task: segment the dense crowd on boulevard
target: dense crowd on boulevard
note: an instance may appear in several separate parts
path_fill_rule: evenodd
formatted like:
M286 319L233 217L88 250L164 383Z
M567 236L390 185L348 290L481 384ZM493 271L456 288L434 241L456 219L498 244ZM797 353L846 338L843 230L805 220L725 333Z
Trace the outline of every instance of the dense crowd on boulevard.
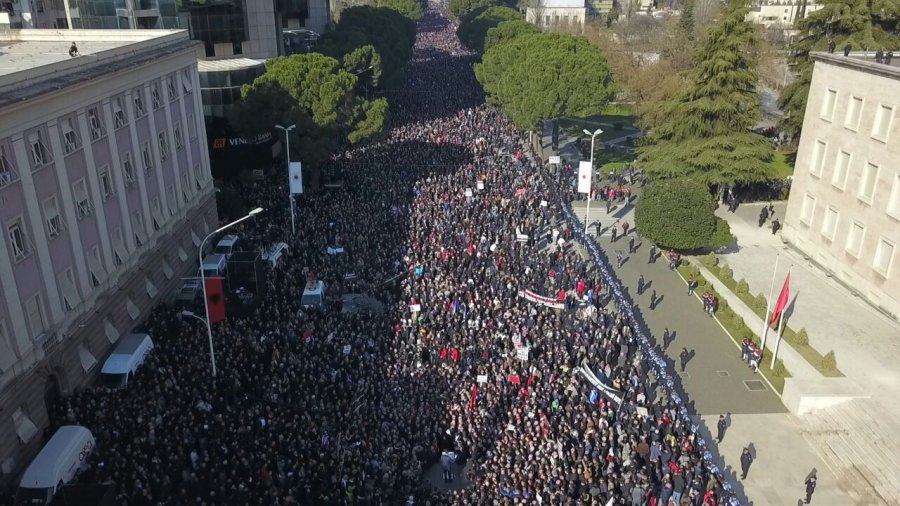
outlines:
M268 295L251 316L229 318L214 327L218 374L212 378L203 324L178 319L173 308L159 307L147 322L157 346L140 373L125 391L94 389L77 392L62 402L53 422L86 425L98 442L86 480L115 484L120 505L513 505L722 505L726 494L671 396L665 393L635 338L635 324L617 305L592 263L585 259L562 215L561 203L573 199L572 168L551 172L533 155L527 140L499 111L487 106L472 71L473 56L458 43L452 22L432 6L421 21L407 89L390 96L394 126L388 139L349 150L325 170L341 170L344 186L303 196L293 239L283 181L246 186L243 199L267 211L238 231L253 244L285 239L292 246L283 264L268 273ZM328 283L329 303L324 311L302 309L299 296L310 270ZM422 478L450 449L457 455L455 481L470 484L457 491ZM367 292L385 305L385 311L341 312L340 294ZM519 296L522 290L569 300L562 310ZM575 372L586 364L608 391ZM345 254L326 255L327 247L344 247ZM589 308L577 307L590 290Z

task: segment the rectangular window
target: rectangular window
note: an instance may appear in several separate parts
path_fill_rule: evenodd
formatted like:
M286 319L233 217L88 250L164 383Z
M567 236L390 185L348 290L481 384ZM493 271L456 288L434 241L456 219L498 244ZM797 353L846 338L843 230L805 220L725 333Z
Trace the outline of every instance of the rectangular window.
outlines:
M161 95L158 81L151 85L151 92L152 104L153 110L157 110L161 107L162 103Z
M137 320L140 315L140 310L133 302L130 297L126 297L126 310L129 316L133 320Z
M193 140L197 138L197 130L195 121L195 117L193 113L188 114L188 120L189 140Z
M860 255L865 233L865 227L861 224L855 221L851 223L845 248L848 253L858 258Z
M139 88L133 92L133 101L135 110L135 114L136 118L140 118L146 115L146 111L145 106L143 101L142 90Z
M98 177L103 201L109 200L114 195L114 189L111 176L108 165L104 165L99 171Z
M161 202L159 196L153 198L151 208L152 224L154 231L159 231L163 224Z
M171 102L177 99L179 95L175 84L175 80L174 76L170 75L167 79L167 85L168 97Z
M197 192L198 191L202 190L203 186L201 176L200 167L200 163L194 165L193 174Z
M808 225L812 223L813 216L815 208L816 198L809 194L806 194L803 201L800 220L804 223Z
M892 106L888 106L881 104L878 108L873 126L872 137L882 141L887 142L893 118L894 109Z
M128 124L127 117L124 106L124 99L120 96L113 101L114 123L116 129L122 128Z
M0 189L10 184L18 179L18 175L14 169L12 164L7 156L6 149L3 145L0 145Z
M100 113L96 107L88 110L88 120L89 118L91 140L95 141L101 138L105 134L100 118Z
M90 201L86 186L85 179L81 179L75 182L72 187L73 191L73 196L75 203L76 213L79 218L84 218L88 216L92 213L93 207L92 203Z
M188 256L186 252L183 248L179 246L177 250L177 254L182 263L186 261L188 258Z
M99 287L104 279L106 278L107 274L102 262L99 247L95 246L89 251L88 260L91 277L91 284L95 287Z
M31 331L31 337L36 338L45 332L45 322L43 314L42 302L39 294L35 294L34 296L26 300L25 307L27 320L28 320Z
M893 181L891 192L887 208L887 213L900 220L900 174L896 174Z
M176 122L174 126L174 136L175 140L176 150L182 150L184 146L184 142L180 122Z
M124 152L121 159L123 176L126 187L130 186L136 182L136 175L134 167L131 158L131 152Z
M837 98L837 91L835 90L827 89L822 104L820 112L820 116L827 121L831 121L833 118L834 111Z
M845 118L845 127L850 129L856 131L858 128L863 107L863 100L862 98L851 95L848 101L848 105Z
M880 238L873 261L873 267L878 273L882 274L885 278L889 277L894 253L894 243L891 242L884 238Z
M839 218L839 212L834 208L829 206L826 210L822 230L823 236L833 241Z
M187 69L186 69L181 72L181 77L182 87L185 94L190 94L192 91L191 75Z
M187 204L190 200L191 193L190 175L186 172L182 172L182 191L184 203Z
M866 163L864 167L859 190L859 196L861 200L871 203L874 196L877 181L879 172L879 166L871 163Z
M169 153L169 148L166 131L158 132L158 142L160 153L161 160L164 161L168 159Z
M21 217L19 217L10 222L7 227L8 236L12 253L15 260L18 261L24 259L30 252L29 243L26 236L25 227Z
M143 219L140 211L135 211L132 215L131 219L134 238L135 247L141 247L147 240L146 232L145 232Z
M821 176L827 148L827 142L817 139L815 140L814 146L809 168L810 173L816 176Z
M172 279L174 276L174 272L171 266L165 257L164 257L161 264L164 276L168 279Z
M51 158L47 149L42 140L41 131L36 131L28 135L31 148L32 161L36 169L51 162Z
M110 343L115 343L120 336L119 332L115 327L107 318L103 320L104 329L104 333Z
M142 159L142 167L145 173L149 173L153 167L152 158L149 141L145 141L142 145L141 157Z
M48 235L51 239L60 235L62 226L56 195L43 200L43 207L47 228Z
M66 311L73 311L81 301L76 288L74 275L71 268L68 268L57 277L61 288L64 305Z
M176 193L174 184L170 184L167 188L167 202L170 216L174 216L175 212L177 209L177 204Z
M24 412L22 408L18 408L12 415L12 419L14 424L17 436L19 440L22 444L26 444L32 440L38 433L38 429L29 417Z
M836 156L834 171L832 179L832 184L839 189L844 190L846 185L846 180L852 160L852 155L848 152L843 150L839 150Z
M148 295L151 299L155 298L158 294L158 290L153 283L149 278L145 278L145 288Z
M118 226L114 231L112 236L113 240L113 255L114 253L113 262L116 267L123 265L124 261L127 257L127 251L124 240L122 228Z
M64 150L65 154L69 154L80 148L80 142L76 133L73 118L67 118L63 123L63 130Z

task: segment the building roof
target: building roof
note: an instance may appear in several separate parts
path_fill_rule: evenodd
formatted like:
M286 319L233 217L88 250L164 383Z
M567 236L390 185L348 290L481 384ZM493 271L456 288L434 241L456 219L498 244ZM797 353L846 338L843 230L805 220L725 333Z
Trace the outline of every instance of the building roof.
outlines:
M198 67L199 72L225 72L260 66L265 64L265 60L260 60L245 58L227 58L229 59L207 60L199 60Z
M851 52L849 56L844 56L843 53L837 53L815 52L811 54L812 58L816 61L854 69L863 72L865 72L895 79L900 79L900 50L896 50L890 64L878 63L875 57L875 51L857 52Z
M173 53L199 47L199 43L189 39L187 30L80 30L24 29L0 31L0 107L64 88L74 83L99 77ZM68 54L72 43L76 43L80 57L72 57Z

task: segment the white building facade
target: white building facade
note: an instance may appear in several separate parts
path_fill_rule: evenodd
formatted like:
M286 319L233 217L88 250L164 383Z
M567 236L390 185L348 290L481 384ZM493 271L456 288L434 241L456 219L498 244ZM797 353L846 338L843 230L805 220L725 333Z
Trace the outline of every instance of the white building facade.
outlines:
M897 259L900 242L900 66L877 63L870 57L815 53L815 63L782 237L845 285L894 318L900 317L900 263Z
M539 5L526 8L526 20L545 30L554 30L582 32L587 16L587 8L585 0L541 0Z
M48 423L47 409L54 399L88 383L119 337L134 330L152 308L174 290L180 278L195 270L200 237L218 225L196 65L202 46L188 38L187 31L12 30L0 34L0 313L0 482L22 467L40 444L40 429ZM74 41L81 56L69 57L67 50Z

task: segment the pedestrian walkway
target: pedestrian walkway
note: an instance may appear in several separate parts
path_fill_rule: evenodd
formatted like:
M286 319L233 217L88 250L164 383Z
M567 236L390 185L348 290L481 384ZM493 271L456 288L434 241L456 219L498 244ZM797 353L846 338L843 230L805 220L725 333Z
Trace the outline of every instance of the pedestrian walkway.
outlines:
M722 469L740 470L740 453L744 445L752 443L757 459L747 479L742 481L737 473L729 472L730 480L746 504L757 506L794 506L804 496L804 481L811 469L816 468L819 481L814 503L828 506L882 504L877 502L860 502L860 496L846 492L847 484L837 478L801 433L801 421L787 412L776 394L740 360L738 348L714 319L703 313L701 303L688 295L684 281L668 268L664 258L648 266L649 244L639 244L636 252L620 267L613 265L613 270L630 293L637 306L636 312L644 318L653 334L660 340L665 328L676 334L669 346L659 343L669 356L671 367L676 367L682 347L694 351L681 378L702 432L714 426L719 414L730 412L732 422L725 439L713 456ZM633 223L633 206L621 207L607 216L604 202L592 202L588 222L602 221L601 234L597 241L614 263L616 250L628 250L628 238L612 243L608 232L610 225L616 224L621 232L621 222ZM586 209L586 200L572 203L573 212L584 222ZM637 295L637 280L642 273L648 285L642 295ZM649 309L649 299L654 289L661 300L653 310ZM550 144L548 135L543 141L548 157ZM560 138L561 149L569 145L569 139ZM589 229L593 237L596 228Z

